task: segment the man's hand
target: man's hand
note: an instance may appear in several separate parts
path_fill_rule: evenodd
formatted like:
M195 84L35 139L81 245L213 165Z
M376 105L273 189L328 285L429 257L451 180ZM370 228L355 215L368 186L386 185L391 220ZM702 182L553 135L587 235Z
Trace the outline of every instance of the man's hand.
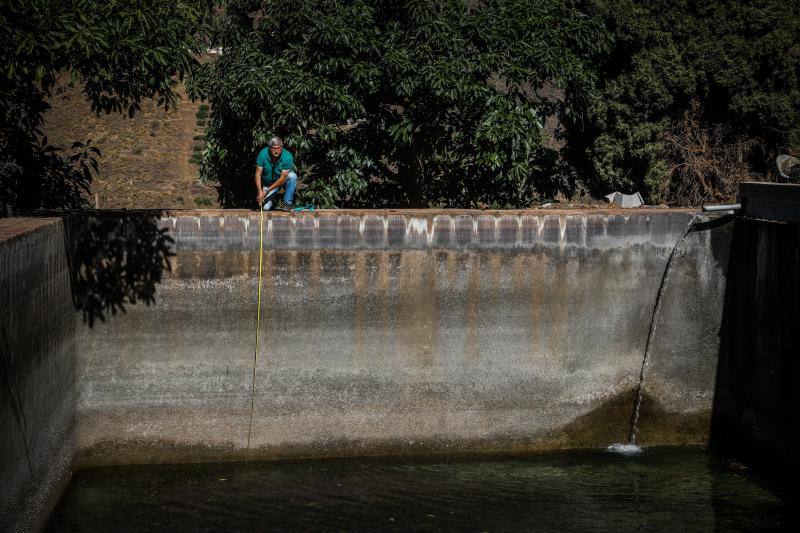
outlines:
M263 201L266 196L266 191L265 193L263 189L260 189L257 195L257 202L259 206L263 203Z

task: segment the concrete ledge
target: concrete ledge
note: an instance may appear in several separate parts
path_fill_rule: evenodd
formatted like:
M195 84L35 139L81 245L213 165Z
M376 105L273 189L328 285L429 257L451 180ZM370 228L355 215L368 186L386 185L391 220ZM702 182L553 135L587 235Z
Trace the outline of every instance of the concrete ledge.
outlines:
M740 183L739 200L743 206L741 214L749 218L767 221L783 222L790 221L800 221L800 185L794 184L787 184L752 182Z
M402 212L380 211L325 211L291 214L269 212L263 216L265 246L269 249L319 250L323 249L350 250L424 249L487 250L530 249L539 246L597 248L642 244L669 246L668 237L681 230L688 219L688 212L647 210L596 212L558 211L547 210L524 212L443 211ZM201 250L248 251L258 246L261 222L258 212L201 212L165 213L160 225L176 237L176 251Z

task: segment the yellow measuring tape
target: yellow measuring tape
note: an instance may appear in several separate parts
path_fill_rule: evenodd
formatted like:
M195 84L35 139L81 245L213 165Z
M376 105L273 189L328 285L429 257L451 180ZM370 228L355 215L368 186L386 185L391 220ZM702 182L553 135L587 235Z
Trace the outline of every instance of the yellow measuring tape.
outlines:
M245 459L247 459L250 447L254 409L255 386L256 380L256 373L259 349L260 318L261 312L262 279L263 263L263 233L264 213L263 209L259 205L260 217L259 232L260 236L259 241L259 266L257 300L257 315L255 337L255 348L253 362L252 382L251 393L251 401L247 442L245 453Z

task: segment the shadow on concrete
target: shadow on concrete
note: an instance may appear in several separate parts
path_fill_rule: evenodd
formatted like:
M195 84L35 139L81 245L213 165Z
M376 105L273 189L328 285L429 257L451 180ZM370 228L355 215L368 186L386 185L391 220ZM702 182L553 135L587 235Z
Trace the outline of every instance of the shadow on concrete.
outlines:
M31 461L30 448L27 437L27 424L21 392L22 388L19 381L19 377L7 332L5 322L0 315L0 383L10 406L21 436L27 463L28 470L32 479L34 475L33 465Z
M92 327L97 319L104 321L108 315L115 315L118 311L125 312L125 306L142 302L149 304L153 303L157 284L161 281L163 272L170 269L171 246L174 242L166 228L159 227L160 211L106 212L101 211L65 216L65 244L70 273L73 304L82 314L84 322Z
M757 468L768 476L776 478L791 492L797 492L797 476L800 472L800 459L796 452L800 442L800 430L796 421L796 410L800 402L800 361L798 349L800 345L800 224L737 219L734 226L720 336L719 359L712 415L710 443L713 451L720 455Z

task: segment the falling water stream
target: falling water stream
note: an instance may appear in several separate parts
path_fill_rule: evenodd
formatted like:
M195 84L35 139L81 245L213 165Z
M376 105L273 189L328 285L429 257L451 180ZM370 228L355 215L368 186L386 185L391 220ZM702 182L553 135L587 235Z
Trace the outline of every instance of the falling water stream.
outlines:
M657 293L651 317L645 349L640 371L639 379L636 391L636 398L632 414L628 440L628 444L616 443L608 447L608 451L624 454L638 454L641 450L636 443L639 415L644 392L644 377L647 363L652 347L652 343L657 327L657 318L660 311L664 289L668 281L673 260L689 233L693 230L696 223L702 220L702 216L698 214L693 214L673 248L668 258Z

